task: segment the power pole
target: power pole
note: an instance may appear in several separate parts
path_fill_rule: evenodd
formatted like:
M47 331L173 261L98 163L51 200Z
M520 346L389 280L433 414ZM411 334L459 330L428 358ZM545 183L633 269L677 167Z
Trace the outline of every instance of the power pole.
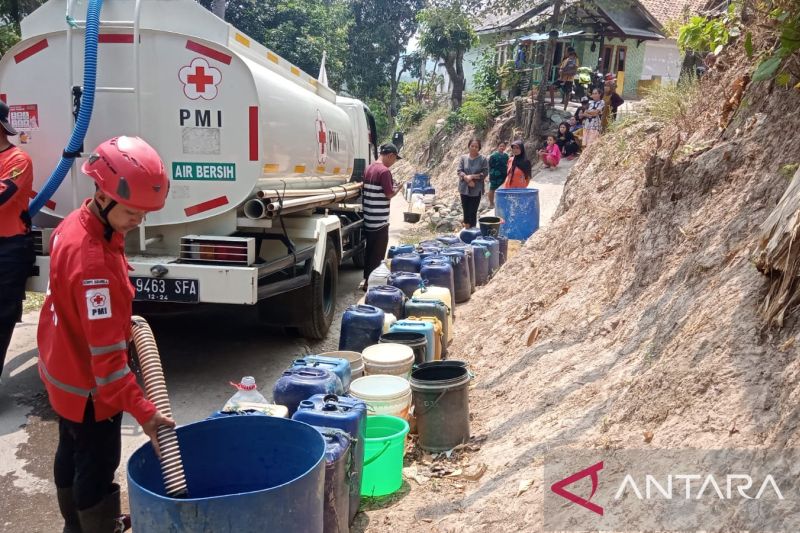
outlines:
M549 87L547 85L553 64L553 57L555 49L556 41L559 35L559 30L558 30L562 0L553 0L553 13L550 24L551 28L548 37L548 41L543 68L542 79L537 94L537 98L525 131L525 137L529 139L539 134L541 122L545 116L545 93Z

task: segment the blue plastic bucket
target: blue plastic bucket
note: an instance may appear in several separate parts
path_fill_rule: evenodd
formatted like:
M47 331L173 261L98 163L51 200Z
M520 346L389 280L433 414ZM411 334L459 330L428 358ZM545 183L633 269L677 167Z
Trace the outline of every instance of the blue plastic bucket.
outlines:
M504 224L500 228L500 235L515 240L525 240L538 230L540 221L540 214L539 193L538 189L525 188L505 189L501 188L496 191L496 215L504 220Z
M237 416L203 421L176 428L189 491L189 498L179 499L166 496L159 462L150 443L144 444L134 452L128 462L128 488L133 530L137 533L162 533L166 531L182 531L189 532L212 531L216 533L269 530L282 532L319 533L323 531L323 497L325 473L325 441L316 429L306 424L292 420L267 416Z

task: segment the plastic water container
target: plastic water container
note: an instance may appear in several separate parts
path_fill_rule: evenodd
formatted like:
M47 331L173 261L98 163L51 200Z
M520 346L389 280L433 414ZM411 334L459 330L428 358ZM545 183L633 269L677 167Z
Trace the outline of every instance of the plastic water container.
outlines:
M425 362L427 354L428 339L424 333L406 332L388 332L381 335L380 344L392 343L399 344L403 344L411 347L414 353L414 364L419 364Z
M468 228L461 231L459 235L460 240L466 244L470 244L474 239L478 238L482 235L480 229L476 228Z
M420 272L426 287L436 286L449 289L451 297L455 295L455 279L453 266L449 259L445 257L428 257L423 263Z
M332 351L330 352L325 352L318 354L320 356L346 359L350 363L351 373L351 380L364 376L364 367L362 358L360 352L348 351Z
M189 491L189 498L173 498L166 495L161 469L161 464L149 442L143 443L130 457L127 464L128 491L133 529L137 533L162 533L166 531L227 533L265 530L264 524L258 522L267 517L270 531L285 533L321 533L323 529L323 492L325 473L325 442L317 430L306 424L291 420L267 416L229 416L176 427Z
M316 427L325 440L325 458L326 462L325 471L323 514L323 533L339 533L349 531L350 486L349 481L350 474L351 450L352 439L348 433L339 429L323 427Z
M443 234L436 236L436 240L443 244L448 246L453 245L459 244L461 241L458 235L450 234Z
M383 260L378 267L375 268L370 274L368 278L368 285L369 287L382 285L386 285L388 281L388 278L391 272L385 260Z
M365 402L368 407L368 419L374 415L393 415L407 420L412 400L412 394L408 380L399 376L387 375L368 375L353 381L351 387L350 396Z
M469 272L471 293L474 293L476 289L476 281L474 257L474 250L472 246L467 244L458 244L450 247L450 250L462 251L465 255Z
M447 307L449 316L448 323L449 331L453 332L453 323L455 320L455 314L450 291L443 287L430 286L417 290L411 299L420 300L428 300L441 301Z
M501 267L506 261L508 256L508 250L509 240L507 237L499 236L497 239L499 244L500 252L499 262Z
M441 300L425 300L414 298L406 302L406 316L435 316L441 321L443 329L443 354L446 354L446 345L452 341L452 336L450 310Z
M433 326L434 338L434 360L442 360L443 346L445 342L443 335L443 324L436 316L412 316L405 319L411 321L417 321L429 323Z
M302 401L292 419L316 426L323 426L340 429L347 432L353 440L352 457L352 470L349 487L350 500L348 516L351 523L358 510L360 499L361 480L364 460L364 443L367 413L366 403L359 399L333 395L315 395L306 400Z
M423 449L436 452L449 450L469 440L470 433L468 389L470 378L468 370L464 367L445 365L430 365L414 371L410 382L413 393L414 412L419 436L419 444Z
M430 176L426 174L422 173L415 173L412 178L411 185L412 189L416 188L423 189L430 186Z
M480 245L486 247L489 253L488 259L489 265L489 270L490 278L498 270L500 265L499 248L499 242L492 237L483 237L474 241L473 242L473 246Z
M320 368L299 367L290 369L284 372L273 387L273 397L276 404L287 406L289 416L294 414L300 402L316 394L345 394L340 380L333 372Z
M379 374L400 376L407 379L410 375L413 364L415 359L413 350L410 346L394 343L383 343L374 345L366 348L362 353L365 365L365 371L367 375L375 375Z
M431 361L435 360L436 350L435 336L434 327L431 323L419 321L403 320L397 322L390 331L393 332L406 332L421 333L425 334L427 341L427 348L426 361Z
M422 284L422 278L419 273L403 272L394 272L389 277L388 285L396 287L403 291L406 297L411 297L416 289L418 289Z
M500 235L510 239L523 240L527 239L539 228L540 214L539 193L538 189L524 188L505 189L501 188L496 191L496 215L506 222L500 227Z
M396 323L398 319L395 315L391 313L385 314L383 329L382 330L382 334L390 331L391 327Z
M420 271L421 259L415 251L410 253L405 253L396 255L392 259L390 267L391 272L406 272L417 273Z
M319 355L307 355L302 358L294 360L292 367L307 367L322 368L331 371L338 376L346 393L352 380L350 364L348 359L327 357Z
M473 256L475 267L475 277L477 286L482 286L489 282L489 249L486 244L473 241Z
M224 410L217 411L211 414L207 419L222 418L232 416L271 416L283 418L288 418L288 410L284 405L242 402L235 404L235 410L226 411Z
M386 313L390 313L397 317L403 317L403 308L406 297L402 290L396 287L389 285L382 285L375 287L369 287L365 299L366 305L370 305L381 309Z
M402 485L402 471L406 437L409 431L409 426L406 420L399 417L389 416L373 416L368 418L367 425L364 479L362 485L362 495L372 497L384 496L396 492Z
M263 395L258 391L255 378L251 376L243 376L238 384L231 383L238 391L227 401L223 407L223 411L229 412L243 410L242 404L259 404L268 405L269 403Z
M382 332L385 314L383 310L369 305L354 305L347 308L342 318L339 345L339 351L352 351L360 353L366 347L377 343Z
M405 245L390 246L388 250L387 255L390 259L399 254L411 253L415 251L415 247L409 243Z
M468 259L463 251L455 249L446 249L441 254L450 260L453 269L454 277L454 293L456 303L463 303L468 301L471 296L471 283Z

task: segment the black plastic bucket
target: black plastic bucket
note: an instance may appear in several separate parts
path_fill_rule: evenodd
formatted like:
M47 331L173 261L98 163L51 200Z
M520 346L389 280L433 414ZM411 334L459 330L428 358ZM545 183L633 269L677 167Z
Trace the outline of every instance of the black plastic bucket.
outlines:
M481 232L484 237L489 236L493 237L497 237L499 234L500 227L503 222L501 218L493 216L483 216L485 217L480 217L478 221Z
M424 333L406 332L389 332L380 335L379 343L392 343L408 345L414 351L415 364L425 363L428 346L427 338Z
M414 413L419 439L419 446L426 450L436 452L450 450L459 444L467 442L470 435L468 387L470 379L467 367L433 362L428 366L413 371L410 380L413 398Z
M434 361L422 363L416 366L415 370L419 369L442 367L467 368L467 364L465 361L451 360L443 360L441 361Z

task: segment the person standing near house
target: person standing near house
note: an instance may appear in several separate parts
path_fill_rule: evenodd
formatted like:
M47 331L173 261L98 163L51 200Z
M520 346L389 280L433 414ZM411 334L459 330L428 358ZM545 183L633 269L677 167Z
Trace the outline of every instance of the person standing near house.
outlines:
M366 243L363 278L360 288L366 292L370 273L379 266L387 251L389 234L390 200L396 195L401 187L395 185L390 169L401 158L395 145L390 142L381 146L379 150L379 159L372 163L367 169L364 176L362 193L365 236Z
M25 298L25 284L32 271L35 256L28 205L32 190L33 176L31 159L25 152L10 142L8 138L19 134L8 121L9 107L0 100L0 376L2 373L5 357L16 324L22 317L22 303Z
M576 52L573 47L569 47L567 51L567 57L561 62L559 70L559 82L563 95L564 110L567 109L573 90L574 79L577 74L578 69L580 65Z
M495 196L496 190L502 186L506 178L509 155L506 151L506 141L500 141L496 150L489 157L489 180L490 184L488 196L489 198L489 209L495 209Z
M477 226L477 215L481 198L484 192L485 180L489 172L489 164L487 158L479 153L482 147L480 139L472 138L468 144L468 153L461 156L457 173L459 179L458 188L461 198L463 213L463 224L465 228L472 228Z

